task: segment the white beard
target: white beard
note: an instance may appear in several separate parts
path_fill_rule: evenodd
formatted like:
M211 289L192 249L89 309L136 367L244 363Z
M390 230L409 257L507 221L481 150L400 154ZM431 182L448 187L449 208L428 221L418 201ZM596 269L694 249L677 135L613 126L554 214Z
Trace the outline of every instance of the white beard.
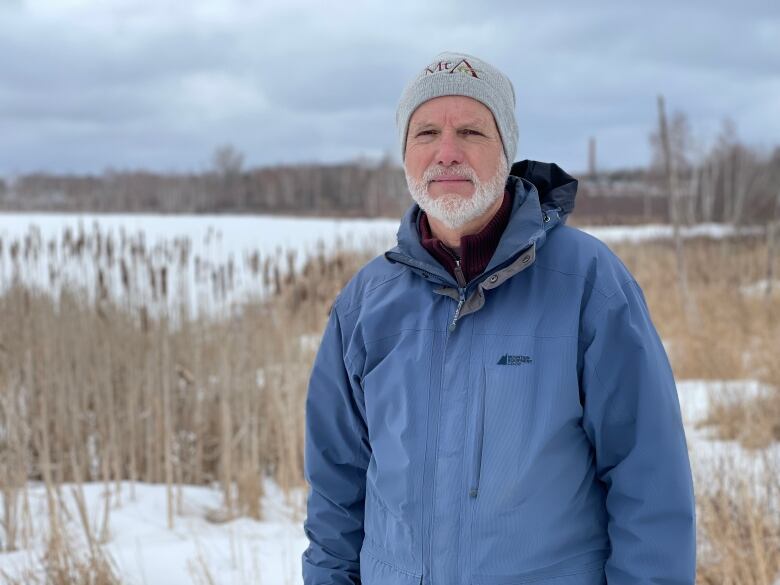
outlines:
M493 205L496 200L503 196L509 172L507 159L502 150L496 173L487 181L482 183L476 173L471 167L464 165L448 167L434 165L426 169L421 179L416 179L405 172L408 187L413 200L429 215L435 218L451 229L456 229L481 216ZM470 196L465 196L455 193L445 193L433 198L428 192L428 186L433 179L444 174L461 176L470 180L475 185L475 192Z

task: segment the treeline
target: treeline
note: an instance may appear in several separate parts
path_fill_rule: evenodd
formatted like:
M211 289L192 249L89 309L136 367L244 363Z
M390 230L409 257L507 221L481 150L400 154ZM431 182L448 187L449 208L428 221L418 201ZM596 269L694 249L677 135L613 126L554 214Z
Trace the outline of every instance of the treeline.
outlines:
M0 211L27 211L280 214L358 217L398 217L411 202L403 170L387 159L376 162L354 161L331 165L305 164L244 169L242 154L228 145L215 150L210 169L200 173L165 174L142 171L107 171L99 175L60 175L37 173L22 175L11 182L0 181ZM657 134L650 135L653 157L649 167L580 174L580 187L573 216L580 223L614 223L669 222L675 213L680 223L719 222L738 224L763 224L780 219L780 146L769 152L741 143L732 125L727 122L714 144L706 152L693 147L686 116L677 112L668 123L668 153L664 157Z
M12 211L131 212L179 213L293 213L297 215L395 216L411 202L402 170L384 161L378 163L354 162L332 165L313 164L247 169L241 167L238 152L217 151L214 168L201 173L179 174L165 174L143 171L107 171L99 175L60 175L41 173L21 175L11 183L0 186L0 210Z
M591 173L581 178L575 213L592 221L600 218L604 223L657 221L668 223L676 216L679 223L689 225L704 222L714 222L734 224L764 224L780 220L780 145L769 151L748 145L739 140L734 122L725 120L716 139L706 148L695 142L686 114L677 111L664 124L665 137L663 141L660 128L649 136L652 158L647 168L620 170L604 174Z

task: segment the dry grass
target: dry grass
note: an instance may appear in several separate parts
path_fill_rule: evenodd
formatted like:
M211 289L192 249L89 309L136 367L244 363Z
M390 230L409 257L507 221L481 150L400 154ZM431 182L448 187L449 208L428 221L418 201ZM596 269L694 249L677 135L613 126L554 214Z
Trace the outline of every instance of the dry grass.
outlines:
M725 392L710 405L708 417L701 422L701 426L711 426L717 428L717 435L720 439L737 441L746 448L754 450L766 448L774 442L780 441L780 401L776 387L761 395L744 399Z
M114 250L111 264L107 245L81 236L58 245L61 262L94 260L95 285L86 291L60 283L56 299L17 282L0 295L0 447L0 486L3 496L2 524L6 550L27 547L32 536L25 485L34 478L56 487L63 482L139 480L169 485L169 523L174 523L181 500L176 485L215 483L223 488L224 507L212 515L215 522L243 515L261 518L262 475L270 473L283 488L304 486L302 472L303 409L310 365L334 295L368 257L343 253L329 259L319 253L297 272L290 257L260 260L256 253L247 260L267 297L240 304L229 302L232 270L225 266L208 266L206 277L213 311L192 320L167 310L166 297L173 294L167 284L181 256L170 254L170 266L160 266L140 243L126 244L130 257ZM612 246L641 283L658 330L667 343L675 377L715 379L755 378L775 389L747 401L724 395L712 408L708 422L722 436L759 451L780 439L780 296L750 296L741 289L765 277L767 248L759 238L719 240L700 239L685 241L691 290L701 318L698 323L683 311L677 288L675 259L670 241ZM697 493L701 549L698 583L771 584L778 571L780 522L777 516L777 469L744 479L727 464L696 481L714 488ZM107 506L99 529L83 525L92 542L107 536L110 520ZM15 266L20 271L35 260L24 244L17 244ZM120 281L125 293L118 302L108 291L110 281ZM214 580L207 566L191 567L202 583ZM50 554L51 567L68 566L61 555ZM189 295L178 284L175 295Z
M0 488L4 495L3 526L9 550L14 548L24 531L19 521L26 481L41 480L50 483L130 480L168 484L168 523L172 526L180 503L176 485L218 483L224 493L224 510L214 516L224 520L240 515L261 518L262 476L271 474L284 489L305 486L302 471L303 413L309 369L333 296L366 258L339 252L331 259L321 253L308 260L301 271L295 271L292 255L260 263L258 255L248 257L249 266L261 277L266 296L261 300L228 303L231 269L212 265L210 282L222 283L211 290L210 313L191 320L166 312L167 271L153 267L159 255L142 251L141 245L126 245L133 260L117 259L117 253L99 233L73 241L67 237L57 255L63 264L95 261L95 294L62 282L55 297L23 284L19 277L0 296L0 429ZM13 257L16 274L35 264L39 247L17 243ZM126 294L117 301L107 290L114 271ZM141 286L147 274L156 274L150 287ZM128 266L140 267L141 277L128 272Z
M764 457L761 465L744 475L733 472L739 464L733 457L726 456L720 459L715 468L708 469L705 477L698 477L697 485L707 485L707 489L701 489L697 495L697 522L699 546L697 580L698 585L772 585L780 572L780 466L777 458Z
M111 556L104 551L89 528L83 498L76 497L77 506L82 522L83 533L79 535L70 534L65 528L67 521L67 509L62 503L57 492L50 485L48 498L49 514L45 547L39 559L31 558L28 565L12 575L0 570L0 577L6 585L121 585L117 567ZM81 546L82 540L86 541L86 547Z
M698 322L685 312L679 295L673 249L670 243L658 242L635 246L621 245L612 247L630 269L642 287L659 333L670 346L668 351L676 379L707 379L711 380L754 379L767 385L767 392L754 397L737 399L728 392L716 397L706 424L715 428L720 438L738 440L747 448L764 448L774 441L780 441L780 294L766 295L759 291L748 294L747 289L766 276L766 241L755 236L736 239L712 240L701 238L685 242L691 292L699 314Z

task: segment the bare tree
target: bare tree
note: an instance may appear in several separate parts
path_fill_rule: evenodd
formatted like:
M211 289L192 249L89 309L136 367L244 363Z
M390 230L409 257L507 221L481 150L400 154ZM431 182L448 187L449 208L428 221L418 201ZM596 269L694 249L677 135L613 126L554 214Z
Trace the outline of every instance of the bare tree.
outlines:
M695 196L695 191L691 189L683 189L680 184L687 178L693 175L692 164L689 157L693 146L693 140L687 116L683 112L675 111L668 122L664 113L665 127L665 136L661 136L661 130L651 133L649 138L652 156L651 163L651 172L659 173L663 176L665 186L669 188L669 176L667 168L671 164L676 185L676 193L668 192L668 211L671 222L683 220L681 200L688 197ZM649 215L649 202L646 194L644 207L646 215ZM686 223L696 221L686 213L685 218Z
M217 148L214 153L212 159L212 163L215 171L222 176L240 174L242 170L244 159L243 155L231 145L224 145Z
M738 226L742 221L744 212L748 199L756 185L756 181L761 179L763 166L757 153L740 142L737 133L736 124L729 118L725 118L713 152L723 170L721 177L723 196L723 220Z
M700 171L701 175L699 192L700 196L700 210L701 214L700 219L704 222L710 222L714 221L716 196L720 169L717 158L710 153L704 160L701 166Z
M733 163L735 167L734 171L733 200L732 215L729 219L734 225L738 225L742 223L744 208L749 195L756 182L761 176L758 161L755 153L743 145L737 145L734 150L734 155L730 159Z
M224 145L217 148L214 153L212 159L213 168L218 177L220 192L217 196L221 207L244 207L246 202L245 192L240 192L244 156L231 145Z
M772 296L774 281L774 270L775 258L777 254L777 242L780 230L780 187L777 186L780 181L780 147L776 147L770 162L768 175L770 184L776 191L776 195L774 209L771 219L767 226L767 259L766 294L768 300Z
M773 291L774 269L777 241L777 233L780 226L780 221L772 221L767 224L767 258L766 281L766 298L770 299ZM778 203L780 206L780 191L778 191Z
M686 314L690 319L690 323L698 328L699 322L698 311L689 290L686 264L682 236L680 232L680 222L678 201L679 197L679 190L677 168L680 158L676 157L672 147L666 117L664 100L663 95L658 95L658 104L659 127L657 136L663 157L663 166L667 180L670 200L670 214L673 224L673 237L675 246L678 270L678 284Z

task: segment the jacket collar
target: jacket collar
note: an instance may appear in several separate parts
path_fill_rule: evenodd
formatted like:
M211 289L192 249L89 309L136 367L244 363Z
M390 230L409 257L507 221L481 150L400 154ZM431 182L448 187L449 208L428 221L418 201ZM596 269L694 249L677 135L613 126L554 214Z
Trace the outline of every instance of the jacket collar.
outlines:
M555 164L525 160L512 164L506 187L515 193L509 220L496 249L484 272L474 280L479 280L514 260L518 255L532 246L537 250L544 244L547 232L558 224L563 223L574 208L577 185L577 181ZM397 233L398 245L384 253L385 257L392 262L402 262L429 280L432 274L438 277L433 279L457 286L453 278L421 244L419 232L420 206L415 202L405 211Z

